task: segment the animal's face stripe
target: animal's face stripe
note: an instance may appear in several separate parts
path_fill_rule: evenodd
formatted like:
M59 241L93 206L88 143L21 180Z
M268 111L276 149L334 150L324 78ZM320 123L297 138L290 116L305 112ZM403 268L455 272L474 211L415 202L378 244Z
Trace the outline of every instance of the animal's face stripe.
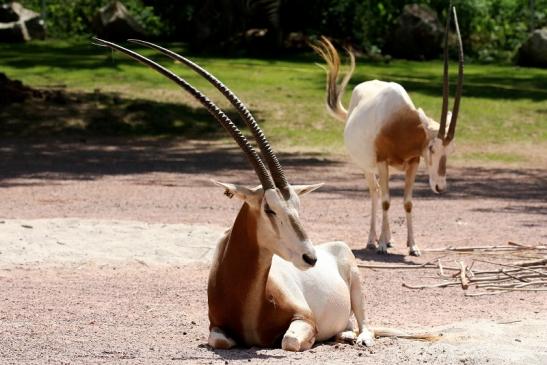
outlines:
M292 215L288 216L289 221L297 236L302 241L307 239L307 236L302 226L298 220Z
M446 176L446 165L447 159L446 155L444 155L442 156L441 157L439 161L438 172L439 177L440 176Z

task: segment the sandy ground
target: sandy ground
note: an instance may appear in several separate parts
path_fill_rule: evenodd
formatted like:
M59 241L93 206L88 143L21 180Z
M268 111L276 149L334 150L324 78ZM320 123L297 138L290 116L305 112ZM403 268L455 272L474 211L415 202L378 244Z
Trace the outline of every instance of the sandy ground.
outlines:
M517 292L491 297L465 298L460 288L413 290L402 288L401 282L423 283L433 272L426 270L362 270L368 313L372 324L416 330L426 329L444 333L442 341L428 343L398 339L379 339L372 349L332 343L320 344L307 353L291 354L275 349L243 349L216 352L207 347L206 282L210 253L216 236L233 221L240 203L225 198L209 179L252 184L257 182L236 150L214 143L180 142L170 140L126 142L119 141L60 141L0 141L0 298L0 363L165 363L170 362L203 363L246 362L257 363L347 363L382 364L403 363L472 364L543 364L547 362L547 297L542 293ZM469 168L449 169L450 193L438 198L428 190L426 176L420 174L415 194L415 226L417 242L422 248L467 245L505 244L508 240L532 244L547 242L547 169ZM328 160L316 155L281 155L290 180L295 183L328 182L324 188L304 199L301 215L311 237L317 242L338 239L347 241L362 262L397 263L425 262L435 257L432 253L417 259L406 256L401 175L392 178L392 230L397 244L390 256L379 256L363 249L367 235L370 209L362 175L342 158Z

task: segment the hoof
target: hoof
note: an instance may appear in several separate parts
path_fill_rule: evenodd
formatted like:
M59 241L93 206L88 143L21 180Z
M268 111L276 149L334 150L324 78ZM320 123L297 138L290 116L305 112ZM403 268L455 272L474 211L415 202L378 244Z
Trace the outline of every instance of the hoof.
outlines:
M290 335L286 335L283 337L282 344L282 349L286 351L291 351L296 352L300 351L300 344L299 340L295 337Z
M387 248L391 248L395 245L394 244L393 242L389 242L386 244Z
M376 252L379 254L388 254L388 246L387 242L381 242L378 246L378 248Z
M336 337L336 341L351 344L355 344L357 339L357 334L353 331L350 330L339 333Z
M365 330L357 337L356 344L359 345L363 346L370 347L374 345L374 340L373 336L371 332L367 330Z
M366 246L366 249L371 250L375 250L377 248L375 243L373 242L368 242Z
M410 248L409 253L410 256L417 256L415 257L421 256L421 252L420 251L417 247L412 247L414 248Z

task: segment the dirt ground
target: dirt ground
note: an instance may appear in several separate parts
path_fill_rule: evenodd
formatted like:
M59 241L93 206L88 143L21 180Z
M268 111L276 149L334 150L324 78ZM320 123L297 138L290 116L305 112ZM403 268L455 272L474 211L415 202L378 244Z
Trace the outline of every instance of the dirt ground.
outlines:
M207 264L176 259L182 249L167 241L180 231L187 237L205 232L220 232L231 224L239 208L239 201L227 199L209 179L253 185L258 182L239 152L218 142L199 142L171 140L61 140L0 140L0 346L0 363L164 363L171 362L202 363L247 362L256 363L356 363L375 364L410 363L458 364L515 363L539 364L547 362L547 296L542 292L517 292L494 296L466 298L460 288L412 290L401 287L402 282L419 283L431 280L432 270L362 270L368 314L372 325L446 332L445 339L434 344L400 339L379 339L371 349L331 343L319 344L306 353L291 354L275 349L242 349L215 352L206 346L208 324L206 294ZM418 177L414 201L416 241L422 249L452 245L490 245L514 242L535 244L547 242L547 169L449 167L449 192L437 197L429 190L423 169ZM392 176L391 226L396 245L388 257L364 250L371 210L362 174L341 156L329 160L321 156L292 154L279 156L292 183L326 182L326 186L303 199L301 213L306 230L316 243L332 240L346 240L360 261L371 263L422 263L437 257L432 253L416 259L406 256L406 232L402 202L402 176ZM49 227L54 223L61 227L77 226L81 235L72 242L95 239L98 246L77 254L86 247L75 245L70 252L71 239L57 240ZM98 222L118 222L118 231L128 233L122 247L98 254L100 244L111 233ZM47 255L31 242L47 243L64 247ZM16 237L4 233L16 223L29 232ZM152 243L153 255L144 251L143 239ZM44 238L31 241L34 234Z

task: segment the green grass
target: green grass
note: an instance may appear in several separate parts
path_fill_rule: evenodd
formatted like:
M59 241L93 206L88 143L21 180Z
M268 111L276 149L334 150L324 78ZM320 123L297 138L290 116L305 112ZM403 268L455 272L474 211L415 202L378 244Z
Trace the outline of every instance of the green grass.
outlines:
M71 43L56 41L30 43L26 45L0 45L0 71L29 85L43 87L62 84L70 90L80 93L87 102L84 112L71 111L71 125L88 125L74 120L95 113L94 119L121 118L124 128L114 130L115 134L124 133L218 137L218 127L195 102L158 74L120 54L86 43ZM293 149L343 153L342 124L327 115L324 105L324 72L314 64L320 59L310 54L290 59L268 60L247 58L191 57L222 80L246 102L277 149ZM510 146L512 151L521 144L534 145L544 152L547 139L547 70L501 66L468 64L465 70L464 95L458 124L457 143L464 148L466 158L512 163L527 160L503 151ZM430 62L393 61L389 64L359 61L357 70L352 79L353 84L374 78L398 82L404 86L411 96L416 106L422 107L428 115L438 119L440 113L442 64L436 61ZM210 95L222 106L228 105L209 85L189 70L145 49L141 52L161 62ZM103 121L98 131L109 135L108 121ZM184 53L181 45L170 45L173 49ZM97 94L108 95L106 102ZM486 145L490 147L488 153L483 153ZM452 73L457 72L453 63Z

